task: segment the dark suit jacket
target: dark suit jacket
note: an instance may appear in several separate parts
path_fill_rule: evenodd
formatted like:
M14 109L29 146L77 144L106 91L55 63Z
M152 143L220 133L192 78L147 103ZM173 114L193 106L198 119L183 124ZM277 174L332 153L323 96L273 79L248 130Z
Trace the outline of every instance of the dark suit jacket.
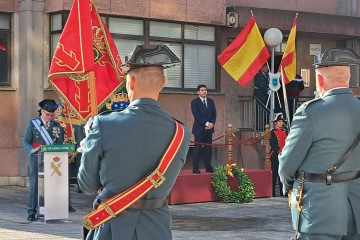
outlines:
M215 126L216 118L216 110L215 105L213 100L209 98L207 98L207 107L204 105L200 98L201 97L198 97L191 101L191 110L194 117L194 121L192 131L193 134L202 134L204 131L206 122L209 122L214 124ZM209 131L214 132L214 128L213 128Z
M266 105L268 97L268 95L267 93L269 89L268 84L268 74L266 74L266 75L261 72L260 72L255 75L254 80L255 85L254 92L254 97L259 101L265 105Z

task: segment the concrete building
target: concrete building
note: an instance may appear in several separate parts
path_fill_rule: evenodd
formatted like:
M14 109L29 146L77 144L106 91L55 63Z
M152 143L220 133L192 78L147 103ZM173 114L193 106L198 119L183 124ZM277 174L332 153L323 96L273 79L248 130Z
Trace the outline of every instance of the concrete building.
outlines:
M281 30L284 36L283 43L276 48L275 65L279 63L296 13L298 12L296 45L297 55L297 72L302 74L306 82L306 88L301 94L302 100L313 98L315 88L313 62L314 55L332 47L349 47L360 53L359 37L360 35L359 0L319 0L311 2L304 0L257 0L211 0L207 1L195 0L132 0L92 0L105 21L113 37L122 58L133 49L136 44L149 44L166 43L183 61L182 66L167 74L168 82L159 99L160 103L165 110L191 128L193 120L190 107L191 100L197 96L195 88L200 83L206 83L209 89L209 96L215 100L218 116L214 138L223 136L227 129L227 125L231 123L236 136L243 140L251 138L256 135L253 131L255 118L252 96L254 87L252 82L246 87L240 86L221 68L216 58L241 31L250 19L252 11L262 34L269 28L275 27ZM0 0L0 44L5 49L0 49L0 134L0 185L24 185L27 174L27 155L22 146L24 132L29 119L37 117L38 102L44 98L59 99L47 84L47 77L52 55L72 5L73 0ZM234 158L242 167L260 169L264 166L265 147L259 144L254 146L236 145L233 149ZM213 161L215 166L226 163L228 148L216 147ZM359 68L352 68L351 89L359 96ZM229 12L238 14L238 27L228 27L227 16ZM215 143L225 143L224 137ZM191 167L190 159L185 167Z

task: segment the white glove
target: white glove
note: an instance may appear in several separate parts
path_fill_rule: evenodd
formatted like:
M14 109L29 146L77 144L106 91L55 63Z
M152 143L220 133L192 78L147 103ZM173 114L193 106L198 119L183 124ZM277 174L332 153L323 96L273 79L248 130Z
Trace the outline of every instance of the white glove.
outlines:
M84 127L84 130L87 137L90 128L93 122L93 119L90 117L88 120L88 121Z
M33 153L37 152L40 148L42 146L39 146L31 150L31 153Z
M271 94L271 90L268 90L267 93L269 96Z
M77 147L77 152L82 153L83 151L83 146L85 145L86 139L85 137L80 143L78 149Z

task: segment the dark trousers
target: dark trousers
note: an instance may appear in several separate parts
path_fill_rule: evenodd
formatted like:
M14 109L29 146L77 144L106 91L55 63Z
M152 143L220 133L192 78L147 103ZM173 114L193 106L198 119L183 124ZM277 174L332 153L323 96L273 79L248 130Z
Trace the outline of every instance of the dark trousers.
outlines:
M202 155L204 157L204 161L206 170L212 170L211 162L212 156L212 146L206 145L195 144L194 146L193 155L193 169L199 170L199 159ZM204 133L200 134L194 134L194 138L195 142L202 143L206 143L211 144L212 142L212 133L209 131L204 131Z
M270 160L271 160L272 178L272 188L273 196L276 196L275 191L275 189L277 181L278 181L279 184L280 196L283 196L282 185L278 172L279 164L278 158L278 154L274 153L273 153Z

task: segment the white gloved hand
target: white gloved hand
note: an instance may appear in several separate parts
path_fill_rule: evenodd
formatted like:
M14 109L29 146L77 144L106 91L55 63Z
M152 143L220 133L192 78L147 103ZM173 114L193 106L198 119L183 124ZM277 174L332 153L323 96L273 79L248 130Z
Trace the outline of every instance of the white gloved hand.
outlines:
M31 153L33 153L37 152L40 148L42 146L39 146L31 150Z
M93 119L90 117L87 122L85 126L84 125L84 130L87 137L90 128L93 122Z
M80 143L79 147L77 148L77 152L82 153L83 151L83 146L85 145L86 139L85 137Z
M268 90L267 93L269 96L271 94L271 90Z

